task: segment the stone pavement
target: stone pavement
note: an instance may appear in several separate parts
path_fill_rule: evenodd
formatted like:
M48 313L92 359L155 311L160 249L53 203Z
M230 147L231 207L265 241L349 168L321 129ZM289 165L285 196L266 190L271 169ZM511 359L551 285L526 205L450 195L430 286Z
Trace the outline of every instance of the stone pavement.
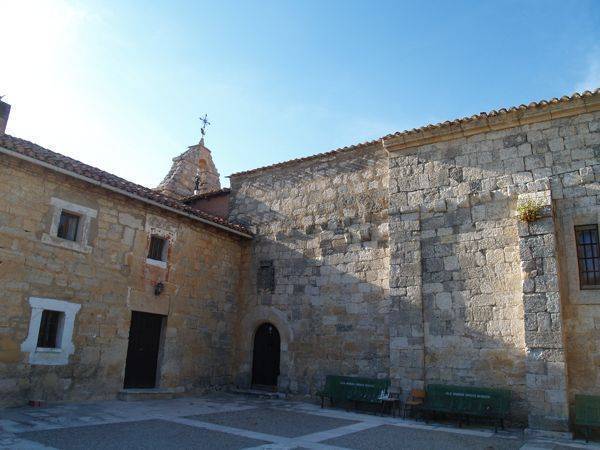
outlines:
M496 434L488 428L464 429L395 418L348 412L338 409L320 409L318 405L288 400L251 398L226 394L215 394L201 397L135 402L110 401L91 403L50 405L44 408L23 407L0 410L0 448L15 449L152 449L244 449L444 449L477 449L488 450L513 449L534 450L547 449L600 448L600 446L579 441L562 441L537 438L526 440L520 430L502 431Z

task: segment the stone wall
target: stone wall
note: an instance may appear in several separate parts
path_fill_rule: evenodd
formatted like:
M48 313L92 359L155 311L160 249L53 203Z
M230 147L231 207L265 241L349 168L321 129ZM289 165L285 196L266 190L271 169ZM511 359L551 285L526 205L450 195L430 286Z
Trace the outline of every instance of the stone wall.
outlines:
M220 180L219 173L212 159L211 151L204 144L204 139L202 138L199 144L191 146L184 152L173 159L172 166L162 182L158 185L156 189L167 195L177 198L182 198L201 193L215 191L220 189Z
M0 299L7 312L0 317L0 392L4 404L35 398L62 399L111 398L122 386L131 309L168 315L160 368L160 386L193 389L212 384L250 385L254 332L265 321L277 326L281 339L280 391L313 394L330 374L388 377L405 393L433 382L506 388L513 392L512 418L534 428L565 431L576 393L600 394L600 289L580 289L574 226L600 224L600 112L584 112L598 107L579 99L503 112L460 125L454 123L384 138L382 142L366 144L231 176L230 219L247 224L257 236L244 243L229 234L7 157L0 160L0 181L4 194L0 199ZM27 335L31 296L80 303L74 335L75 350L66 366L31 365L21 347ZM48 235L55 201L70 201L97 214L89 224L90 242L73 249L58 248ZM146 262L150 233L162 233L170 242L169 263L165 269ZM528 224L517 219L517 207L532 198L543 206L540 219ZM273 285L259 283L259 267L273 267ZM196 160L193 154L182 172L186 193ZM157 281L165 282L165 292L158 297L152 292Z
M74 400L112 398L122 388L131 311L135 310L168 315L159 365L160 387L183 387L189 391L213 384L231 383L231 367L233 324L238 291L242 245L238 238L212 227L198 223L36 166L3 155L0 161L0 277L2 313L0 317L0 401L3 405L23 403L30 399L55 400ZM75 319L73 341L75 349L67 365L31 365L21 346L27 336L31 314L30 297L38 297L62 300L82 305ZM51 198L59 198L97 211L97 217L91 221L89 241L90 253L80 252L42 242L43 236L48 233L52 214ZM170 239L167 269L146 264L150 232L163 232ZM154 285L161 280L166 288L160 296L154 296Z
M580 116L577 120L562 121L561 126L549 131L548 141L541 143L548 149L555 165L552 169L551 187L555 213L555 223L557 234L560 292L562 301L563 329L566 351L569 402L572 408L575 394L585 394L600 395L600 290L586 290L580 288L574 226L600 224L600 114Z
M231 176L230 218L251 224L256 235L248 256L250 270L239 316L237 383L243 386L250 385L253 333L261 323L272 322L282 335L282 356L279 389L299 393L310 393L322 386L326 374L343 374L387 377L389 368L388 317L388 272L389 260L387 210L388 169L385 153L379 143L372 146L321 157L282 168ZM257 291L257 271L261 261L274 261L275 284L273 293Z
M435 382L506 387L515 393L514 417L528 418L529 427L566 430L568 416L567 385L570 392L598 392L597 382L600 371L597 341L600 306L599 291L579 292L573 224L598 223L599 113L594 113L536 123L395 151L390 144L390 211L391 291L394 307L393 319L390 325L392 375L405 389ZM542 198L549 209L546 217L528 227L517 221L515 210L518 196ZM568 370L565 366L565 339Z
M493 161L490 141L482 141L471 145L466 142L448 142L393 153L390 162L390 211L391 287L394 309L393 320L390 325L391 343L392 376L405 391L434 382L453 384L510 388L514 391L517 404L524 402L525 354L517 225L514 216L515 201L500 189L492 178L490 169L481 167L486 156L480 145L488 148L489 163ZM523 418L524 407L516 408Z
M464 137L429 139L430 143L409 145L394 136L383 139L387 154L378 144L361 147L232 176L231 219L245 221L258 233L248 255L250 270L236 339L238 356L237 383L250 383L252 333L261 322L270 321L285 332L280 388L304 394L322 385L326 373L390 377L405 392L433 382L506 388L513 392L512 418L535 428L566 430L574 393L598 393L600 370L600 290L580 291L573 225L600 223L598 188L600 146L599 113L576 112L567 117L544 120L537 117L524 126L507 114L495 120L493 128ZM261 260L274 260L277 285L273 294L257 292L256 273ZM544 204L544 218L528 225L517 219L517 203L533 197Z

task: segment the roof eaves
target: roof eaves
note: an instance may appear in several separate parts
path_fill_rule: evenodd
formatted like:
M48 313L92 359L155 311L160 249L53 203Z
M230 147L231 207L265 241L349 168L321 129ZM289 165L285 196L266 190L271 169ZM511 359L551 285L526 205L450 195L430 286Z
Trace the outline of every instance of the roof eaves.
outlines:
M355 150L371 146L381 142L380 138L373 140L348 146L342 147L329 151L308 156L284 161L277 163L253 169L234 173L227 177L234 177L251 174L262 171L274 169L308 161L333 156L338 154Z
M236 177L289 166L294 164L331 156L347 151L354 150L381 142L387 151L393 151L425 144L462 137L467 137L484 132L505 129L511 127L571 116L580 113L600 110L600 89L596 89L566 96L533 102L528 104L494 110L435 124L429 124L421 127L389 134L377 139L309 156L289 160L232 174L228 177Z
M460 137L466 137L488 131L494 131L549 120L572 116L578 114L600 110L600 88L593 91L587 91L557 98L532 102L527 105L522 104L517 106L484 112L471 116L394 133L387 135L382 138L388 151L394 151L441 141L445 141Z
M0 138L0 152L82 180L129 197L216 227L251 239L252 235L246 228L240 225L231 223L226 220L198 210L182 203L177 200L140 185L133 183L109 173L88 165L25 140L4 134Z

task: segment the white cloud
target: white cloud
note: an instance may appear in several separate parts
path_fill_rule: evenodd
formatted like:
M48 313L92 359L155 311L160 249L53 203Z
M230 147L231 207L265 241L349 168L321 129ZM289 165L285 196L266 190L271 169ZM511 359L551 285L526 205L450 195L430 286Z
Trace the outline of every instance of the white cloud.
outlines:
M586 90L594 90L600 87L600 48L594 48L590 53L588 57L587 65L585 73L582 78L582 79L576 86L576 92L582 92Z

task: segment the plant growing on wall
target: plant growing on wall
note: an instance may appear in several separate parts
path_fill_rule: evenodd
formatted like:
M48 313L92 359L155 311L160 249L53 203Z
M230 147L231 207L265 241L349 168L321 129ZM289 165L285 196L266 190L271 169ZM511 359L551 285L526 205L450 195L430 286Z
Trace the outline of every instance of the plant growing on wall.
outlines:
M517 215L520 220L526 222L533 222L540 219L542 216L542 212L544 205L537 201L533 200L527 200L517 206Z

